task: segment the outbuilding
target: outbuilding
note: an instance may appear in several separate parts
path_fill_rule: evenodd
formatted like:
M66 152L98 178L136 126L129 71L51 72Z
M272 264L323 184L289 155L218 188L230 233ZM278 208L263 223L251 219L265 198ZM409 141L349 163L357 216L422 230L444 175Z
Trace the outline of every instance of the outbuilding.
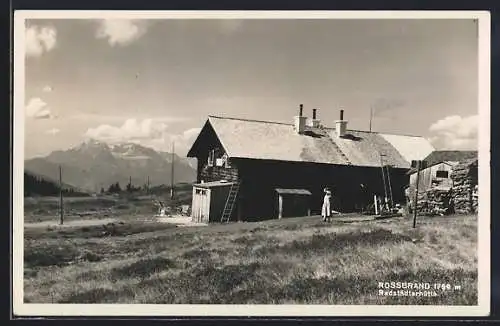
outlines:
M192 218L193 222L200 223L220 222L223 211L231 188L235 183L222 180L218 181L194 184L193 186L192 201Z
M278 198L277 202L278 204L278 218L288 217L305 216L311 214L310 197L312 194L309 190L305 189L289 189L277 188L276 191Z

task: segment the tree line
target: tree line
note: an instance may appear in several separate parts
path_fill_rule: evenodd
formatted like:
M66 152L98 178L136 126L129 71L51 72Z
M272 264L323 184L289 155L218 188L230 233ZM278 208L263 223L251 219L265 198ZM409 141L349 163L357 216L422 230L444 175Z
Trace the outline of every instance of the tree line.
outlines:
M112 184L106 190L103 188L100 189L101 194L107 193L112 194L116 193L120 193L124 191L131 193L131 192L146 191L147 191L148 187L146 184L141 187L137 186L135 186L131 183L129 182L123 190L119 182L117 182Z
M24 195L28 197L31 196L59 196L60 192L59 182L50 179L25 172L24 175ZM115 182L107 187L108 188L101 187L100 192L102 194L136 193L138 192L143 193L160 194L170 190L170 186L162 185L151 186L145 183L143 186L136 186L129 182L123 187L119 182ZM63 195L67 197L76 196L89 196L89 193L82 191L68 185L63 185ZM175 189L182 190L189 190L191 186L190 184L177 184Z
M29 173L24 173L24 196L31 196L35 195L42 196L56 196L60 194L60 187L58 183L39 176L33 175ZM88 196L86 192L79 191L71 187L63 185L62 193L66 196Z
M101 187L100 192L102 194L117 194L127 192L129 193L142 192L153 194L158 193L163 193L170 190L170 186L164 185L158 185L152 186L145 183L144 185L140 186L136 186L131 183L127 183L123 189L119 182L115 182L107 187L108 188ZM181 190L191 190L191 184L187 183L176 184L176 189Z

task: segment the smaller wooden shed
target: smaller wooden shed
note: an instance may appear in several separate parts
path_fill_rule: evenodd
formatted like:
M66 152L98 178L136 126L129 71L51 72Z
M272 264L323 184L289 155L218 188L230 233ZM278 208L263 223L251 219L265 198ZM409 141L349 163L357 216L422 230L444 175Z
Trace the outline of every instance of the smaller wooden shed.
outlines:
M294 217L310 215L310 197L312 194L309 190L303 189L292 189L276 188L277 196L278 218L280 219L284 217Z
M233 182L228 182L221 180L223 181L218 181L194 184L193 187L191 216L193 222L200 223L220 222L226 201L228 197ZM236 215L237 207L234 207L232 216Z

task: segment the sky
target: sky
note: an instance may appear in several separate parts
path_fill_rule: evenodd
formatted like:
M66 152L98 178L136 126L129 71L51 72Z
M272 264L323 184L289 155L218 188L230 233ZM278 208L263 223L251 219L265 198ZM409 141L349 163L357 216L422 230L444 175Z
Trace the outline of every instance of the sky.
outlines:
M231 20L224 19L142 20L57 19L25 21L25 158L46 155L52 151L73 147L90 138L110 143L135 142L160 150L169 151L174 140L177 154L184 156L209 115L214 115L284 122L292 122L300 104L304 104L304 114L310 116L313 108L318 108L318 117L325 126L333 126L342 108L350 130L369 130L370 108L375 112L372 124L372 131L425 136L439 149L477 149L478 99L478 61L477 24L471 20L407 20L273 19Z

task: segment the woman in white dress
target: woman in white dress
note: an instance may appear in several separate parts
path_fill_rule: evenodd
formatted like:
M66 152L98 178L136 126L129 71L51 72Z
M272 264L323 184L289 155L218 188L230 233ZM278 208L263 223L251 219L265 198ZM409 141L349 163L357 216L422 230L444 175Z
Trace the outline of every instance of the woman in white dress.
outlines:
M331 213L331 203L330 205L331 197L331 191L327 188L324 189L325 194L322 207L322 220L325 221L330 221Z

